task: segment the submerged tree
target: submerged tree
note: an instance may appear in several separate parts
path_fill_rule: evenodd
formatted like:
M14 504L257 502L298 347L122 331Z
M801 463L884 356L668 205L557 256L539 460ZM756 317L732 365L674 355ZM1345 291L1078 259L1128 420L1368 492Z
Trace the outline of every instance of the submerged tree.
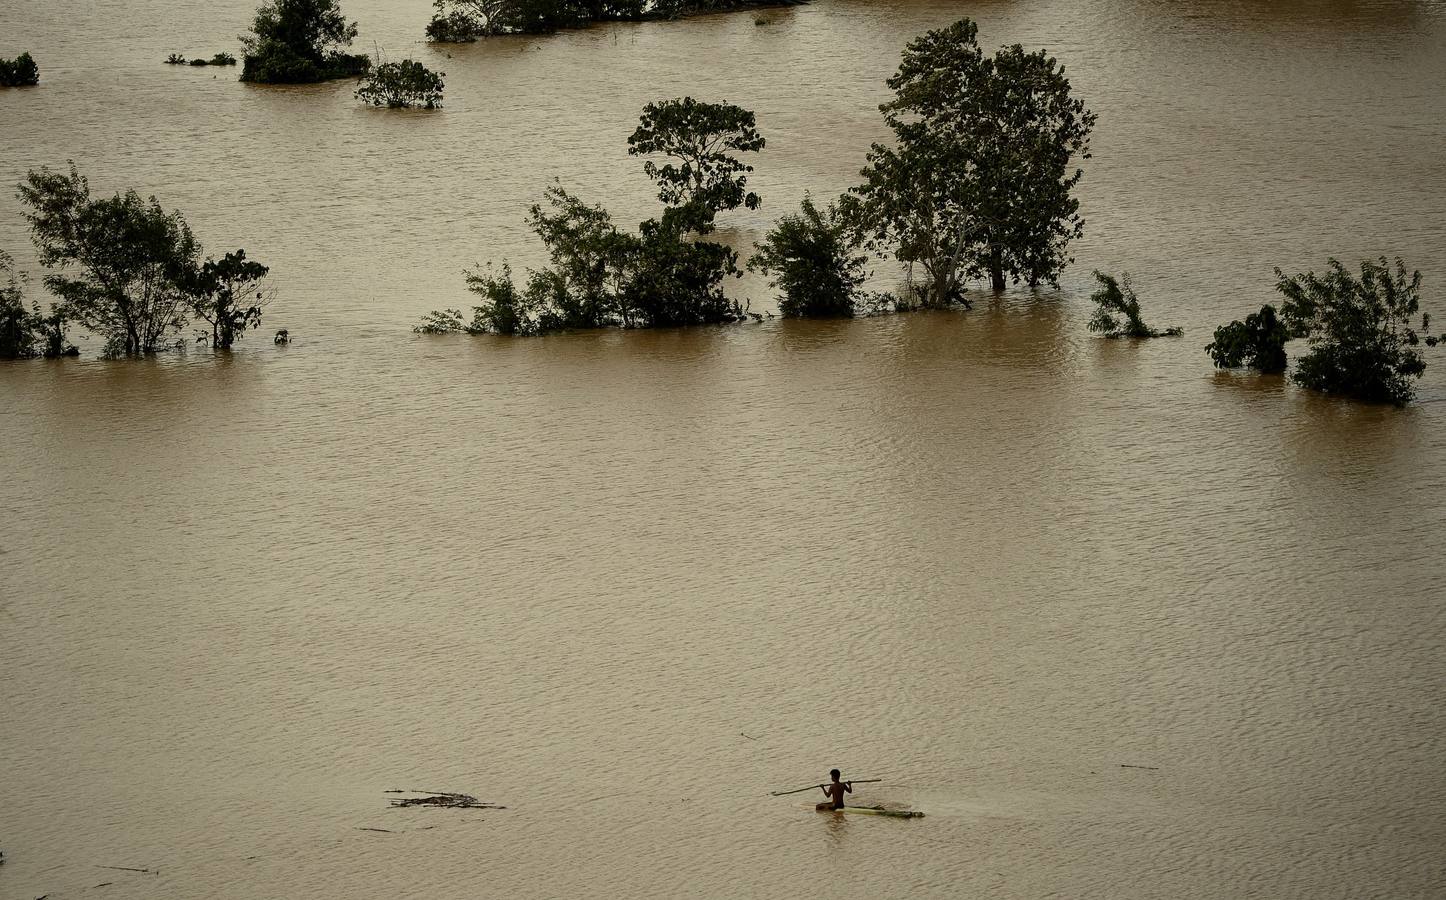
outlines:
M1425 371L1425 361L1417 348L1430 325L1429 315L1422 315L1420 333L1411 325L1419 311L1421 272L1409 272L1399 258L1393 270L1383 256L1377 261L1364 261L1357 279L1337 259L1330 259L1324 277L1310 272L1288 277L1277 268L1278 290L1286 297L1280 312L1292 337L1306 338L1310 350L1298 360L1293 379L1303 387L1364 400L1404 405L1414 397L1413 381Z
M195 278L188 290L188 302L196 316L210 325L210 347L228 350L246 331L260 326L262 312L273 296L262 284L269 271L268 267L247 258L244 249L227 254L219 260L209 259L197 270Z
M1215 329L1213 341L1205 348L1217 368L1249 367L1265 373L1281 373L1288 367L1285 345L1290 335L1285 325L1279 319L1273 306L1267 304L1257 313L1248 315L1244 321L1236 320Z
M33 86L39 83L38 65L28 52L23 52L13 60L0 59L0 87L10 87Z
M245 48L241 81L264 83L308 83L363 74L371 67L368 56L344 53L358 33L357 24L347 21L340 8L339 0L269 0L257 10L251 33L241 38Z
M1146 325L1141 316L1139 299L1133 290L1130 275L1126 272L1119 281L1097 270L1093 273L1101 286L1090 298L1098 306L1087 327L1090 331L1100 333L1109 338L1129 337L1138 339L1183 335L1183 329L1176 327L1158 331Z
M762 204L757 194L746 190L746 174L753 169L732 154L761 151L766 141L757 131L754 113L732 104L702 102L686 97L650 103L642 111L639 126L628 139L630 155L662 154L672 161L659 165L652 160L644 161L644 172L659 185L659 199L674 208L687 211L686 228L703 232L710 230L715 214L742 206L754 210Z
M1063 68L1043 51L1028 53L1015 44L987 59L978 46L976 24L964 18L950 27L927 33L907 46L897 73L887 81L897 98L879 107L895 136L894 146L874 145L848 213L876 248L890 247L901 261L922 266L929 277L921 292L926 305L941 306L962 301L961 280L986 275L997 292L1009 281L1054 284L1069 259L1066 246L1084 229L1073 190L1083 175L1073 161L1089 157L1089 135L1097 118L1073 94Z
M783 317L846 317L855 315L861 287L867 276L867 257L858 253L834 203L821 210L805 195L799 214L782 216L757 249L748 266L771 277L770 285L783 292L779 307Z
M381 63L371 70L362 86L355 93L356 97L374 106L393 108L407 108L418 106L428 109L438 108L442 105L444 87L443 74L428 69L422 63L407 59L399 63Z
M63 316L105 336L109 351L129 355L152 353L185 324L188 293L201 249L180 212L165 212L154 197L144 201L134 190L103 199L91 199L87 180L71 165L69 176L43 169L31 172L19 186L19 197L31 210L26 214L41 264L58 271L45 277L45 285L62 300L58 310Z

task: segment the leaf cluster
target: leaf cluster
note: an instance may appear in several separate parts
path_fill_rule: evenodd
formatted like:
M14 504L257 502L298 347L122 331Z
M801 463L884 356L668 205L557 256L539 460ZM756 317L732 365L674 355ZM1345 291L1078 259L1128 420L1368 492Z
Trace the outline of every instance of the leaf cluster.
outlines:
M0 58L0 87L35 86L39 81L39 74L38 65L28 52L23 52L12 60Z
M251 34L240 37L245 48L241 81L261 83L308 83L363 74L371 67L368 56L343 52L358 35L356 22L348 22L340 9L339 0L269 0L257 10Z
M444 85L442 73L432 71L420 62L407 59L397 63L381 63L373 68L362 85L355 93L356 97L374 106L393 108L421 107L434 110L442 105Z
M1108 338L1131 338L1140 339L1182 335L1184 330L1175 326L1162 331L1151 328L1142 320L1139 300L1133 289L1130 275L1125 272L1119 280L1096 269L1094 275L1101 287L1090 297L1096 305L1096 310L1087 326L1091 332L1101 333Z

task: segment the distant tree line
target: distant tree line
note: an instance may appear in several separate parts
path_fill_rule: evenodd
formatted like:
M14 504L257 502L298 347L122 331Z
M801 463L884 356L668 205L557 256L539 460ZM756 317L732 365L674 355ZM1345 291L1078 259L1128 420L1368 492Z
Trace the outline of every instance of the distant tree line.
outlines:
M197 339L217 349L228 349L248 331L260 326L262 312L274 295L264 284L269 269L237 250L217 259L202 259L202 248L179 211L166 212L154 197L144 200L135 191L99 198L92 197L87 180L72 164L68 174L42 169L30 172L18 187L40 263L51 271L44 278L45 285L58 299L47 316L37 305L25 309L21 281L8 254L0 254L0 269L7 282L0 295L0 357L69 355L66 328L73 322L103 337L107 355L140 356L178 345L181 333L194 319L206 324Z
M486 37L510 34L543 34L610 21L640 21L652 19L672 19L696 14L758 8L768 6L797 5L805 0L434 0L434 15L425 30L428 40L436 42L470 42Z

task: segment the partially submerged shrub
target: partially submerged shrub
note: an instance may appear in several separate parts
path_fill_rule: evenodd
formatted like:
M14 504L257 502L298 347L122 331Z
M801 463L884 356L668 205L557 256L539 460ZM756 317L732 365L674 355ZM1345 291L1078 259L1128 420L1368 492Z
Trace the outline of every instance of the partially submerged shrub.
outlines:
M1346 270L1338 260L1330 258L1326 274L1320 277L1311 272L1288 277L1277 268L1278 290L1286 297L1280 312L1292 337L1306 338L1310 350L1298 360L1293 380L1307 388L1359 399L1405 405L1414 395L1413 381L1424 372L1425 362L1417 348L1424 333L1429 345L1429 315L1422 315L1420 333L1412 325L1419 310L1421 272L1409 272L1399 258L1393 270L1383 256L1377 261L1363 261L1359 280Z
M215 54L209 59L194 58L188 61L183 57L176 54L169 56L167 60L167 64L187 64L193 67L220 66L229 66L236 65L237 61L234 56L223 51Z
M78 351L66 339L66 321L63 315L53 309L49 315L43 314L38 304L34 304L27 310L24 301L22 278L16 270L11 255L0 249L0 274L5 278L0 284L0 359L22 359L40 356L51 358L77 355Z
M749 263L750 268L771 276L770 285L781 291L780 311L784 317L847 317L855 315L861 287L867 276L867 257L858 253L848 237L849 230L839 215L836 203L820 211L806 195L799 214L782 216L760 244Z
M407 108L418 106L428 109L440 108L443 98L443 74L428 69L421 63L408 59L398 63L382 63L373 68L365 82L356 92L356 97L374 106L385 106L389 108Z
M1237 320L1217 328L1214 333L1214 340L1205 348L1217 368L1249 367L1266 373L1277 373L1285 371L1287 364L1285 345L1290 335L1285 325L1277 317L1274 307L1266 303L1258 313L1248 315L1243 322Z
M13 60L0 59L0 87L34 86L39 83L38 66L34 60L28 52L23 52Z
M1129 273L1124 273L1120 281L1097 270L1093 272L1101 287L1090 298L1098 306L1087 327L1092 332L1102 333L1107 337L1151 338L1183 335L1183 329L1176 327L1158 331L1147 326L1141 317L1139 300L1133 290Z

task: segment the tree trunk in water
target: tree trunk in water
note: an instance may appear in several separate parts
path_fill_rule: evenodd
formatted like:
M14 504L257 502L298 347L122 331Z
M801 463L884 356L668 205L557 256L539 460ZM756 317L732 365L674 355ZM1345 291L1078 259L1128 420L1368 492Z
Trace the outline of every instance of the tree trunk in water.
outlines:
M1006 285L1002 261L1002 253L995 247L990 253L989 266L992 290L997 293L1001 293L1006 289Z

